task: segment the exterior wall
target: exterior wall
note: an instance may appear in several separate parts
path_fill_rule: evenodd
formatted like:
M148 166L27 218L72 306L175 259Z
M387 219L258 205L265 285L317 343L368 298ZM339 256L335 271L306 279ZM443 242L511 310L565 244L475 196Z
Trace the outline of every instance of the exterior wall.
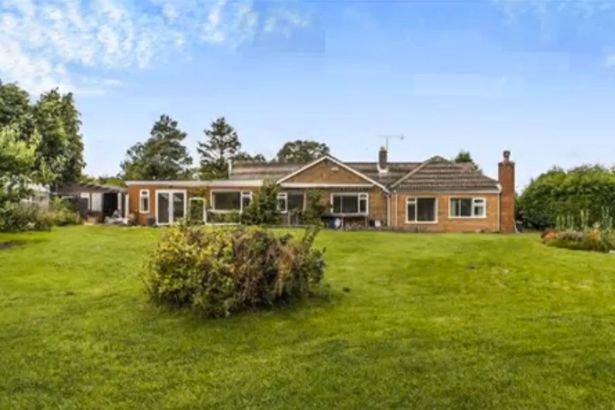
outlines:
M494 232L499 232L499 194L495 193L429 193L431 192L421 193L400 192L392 194L391 208L392 221L391 225L396 228L424 232L475 232L479 231ZM432 197L437 199L437 222L433 223L420 222L406 223L406 199L410 197ZM453 218L449 217L449 203L451 198L461 198L463 197L485 198L486 204L486 217L482 218Z
M289 179L283 182L309 183L344 183L363 184L370 183L360 176L338 165L327 159L320 162L305 170Z
M211 191L232 191L253 192L259 189L252 187L212 188L188 187L179 185L167 184L161 181L160 185L132 185L127 187L127 191L129 196L129 204L128 215L136 215L135 222L140 225L146 225L150 218L156 219L156 190L170 190L187 191L187 196L186 201L193 197L205 198L208 209L210 205L210 195ZM139 212L139 201L140 191L146 188L149 192L149 212L145 213ZM187 202L187 209L189 209L189 202Z
M369 181L329 160L324 160L283 182L285 183L341 184L370 184ZM376 186L362 188L314 188L323 193L323 198L329 205L331 196L334 193L344 192L363 193L367 192L369 194L368 203L368 220L379 220L383 226L387 226L387 194L380 188ZM359 216L354 219L365 219L365 217Z

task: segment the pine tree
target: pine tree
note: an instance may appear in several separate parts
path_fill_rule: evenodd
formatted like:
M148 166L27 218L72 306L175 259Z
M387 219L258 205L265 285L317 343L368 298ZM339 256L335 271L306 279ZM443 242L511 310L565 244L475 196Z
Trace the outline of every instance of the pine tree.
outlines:
M240 152L241 144L239 141L238 135L234 128L227 123L224 117L220 117L211 123L210 129L203 130L207 139L203 142L199 142L197 150L201 157L200 164L200 176L204 179L222 179L228 177L228 161L234 158L236 154Z
M143 180L160 180L183 179L189 177L192 160L186 148L182 143L187 134L178 128L178 122L166 115L161 115L160 119L153 125L149 139L143 143L139 142L129 149L126 154L126 159L121 165L124 179Z

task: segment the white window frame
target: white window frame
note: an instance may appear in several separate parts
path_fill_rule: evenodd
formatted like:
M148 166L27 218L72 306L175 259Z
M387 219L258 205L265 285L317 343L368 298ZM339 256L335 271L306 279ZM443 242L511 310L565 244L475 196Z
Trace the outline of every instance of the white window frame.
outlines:
M139 205L138 203L139 209L139 213L150 213L151 201L150 194L150 190L148 189L141 189L139 192ZM147 209L143 209L142 204L143 206L142 199L146 197L147 197Z
M455 196L453 197L449 197L449 219L487 219L487 201L485 197L473 197ZM465 200L471 199L472 203L471 205L472 215L470 216L453 216L453 200ZM482 201L483 207L483 215L474 215L474 210L476 205L476 201Z
M233 189L221 189L219 190L212 190L210 193L210 201L211 207L208 211L215 213L232 213L234 212L243 213L243 201L245 197L250 198L250 203L253 199L252 192L250 191L244 191ZM240 197L240 206L239 210L219 210L215 209L215 205L214 194L217 193L238 193Z
M156 197L155 206L155 213L156 225L164 226L167 225L171 225L176 222L173 213L169 207L169 223L160 223L158 217L159 219L158 205L159 207L158 194L161 193L169 193L169 203L172 204L173 194L180 193L184 195L184 212L183 218L186 218L187 212L188 197L187 190L171 189L156 189L155 192L155 199Z
M432 196L412 196L410 197L406 197L404 215L405 213L405 224L437 224L439 220L439 202L438 197ZM418 221L418 199L434 199L434 205L435 211L434 213L435 217L435 221ZM415 201L415 216L414 214L415 220L413 221L409 220L408 215L408 206L411 201Z
M337 216L369 216L369 193L361 192L333 192L330 196L330 211L332 215ZM357 205L358 213L343 213L345 212L336 213L333 208L334 204L334 198L335 196L357 197ZM360 202L363 198L366 204L365 208L365 212L360 212ZM304 207L305 205L305 198L304 200Z
M277 197L277 201L278 201L276 205L279 212L283 213L281 214L286 214L288 211L288 193L284 192L285 193L278 193ZM280 200L284 200L284 207L282 208L281 209L278 205Z
M191 206L191 202L196 202L200 201L202 202L203 212L203 222L207 222L207 215L206 202L205 198L199 197L192 197L188 199L189 206L188 204L188 211L187 213L189 214L192 208Z

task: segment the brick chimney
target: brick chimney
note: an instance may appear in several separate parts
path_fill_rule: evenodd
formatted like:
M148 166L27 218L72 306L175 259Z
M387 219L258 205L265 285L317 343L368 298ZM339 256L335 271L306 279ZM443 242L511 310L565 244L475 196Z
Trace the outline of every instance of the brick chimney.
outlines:
M378 168L379 172L387 172L388 170L388 154L387 149L383 146L382 146L379 151L378 164Z
M503 159L499 164L499 177L498 179L501 187L500 202L500 231L503 233L516 233L515 220L515 163L510 160L510 151L506 150L503 154Z

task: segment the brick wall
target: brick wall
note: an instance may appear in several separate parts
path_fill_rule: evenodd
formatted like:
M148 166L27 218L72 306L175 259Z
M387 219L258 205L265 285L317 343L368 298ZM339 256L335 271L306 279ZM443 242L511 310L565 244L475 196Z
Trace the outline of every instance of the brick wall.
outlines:
M393 193L391 203L391 212L392 218L391 225L396 228L429 232L474 232L479 231L498 232L498 200L499 194L495 193L445 193L447 194L426 192L424 193L405 193ZM406 223L406 199L409 197L431 197L437 199L437 223ZM449 215L449 203L451 198L470 198L468 197L480 198L484 198L486 202L486 218L451 218Z
M502 189L500 222L501 226L501 232L506 233L515 233L515 163L509 160L510 152L505 152L503 161L499 163L499 181Z
M347 183L362 184L369 183L364 178L326 159L285 181L286 182L317 183Z
M205 198L209 208L210 202L210 192L218 190L249 192L255 192L259 188L249 187L215 188L205 188L180 186L161 182L159 185L150 185L146 186L132 185L128 187L129 201L129 215L138 213L137 223L141 225L146 225L149 218L156 218L156 190L170 190L187 191L187 196L186 201L193 197L198 197ZM147 189L149 192L149 213L139 213L139 194L142 189Z

